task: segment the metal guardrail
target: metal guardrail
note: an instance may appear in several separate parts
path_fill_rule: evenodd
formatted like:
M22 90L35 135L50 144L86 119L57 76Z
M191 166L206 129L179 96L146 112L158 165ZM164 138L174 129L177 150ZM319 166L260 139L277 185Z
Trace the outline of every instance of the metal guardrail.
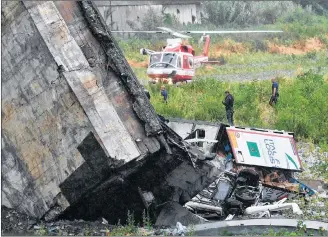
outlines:
M227 227L252 226L262 226L283 227L297 227L298 223L301 220L297 219L250 219L246 220L237 220L225 221L221 221L210 223L195 225L194 231L197 233L199 231L209 230L214 229L218 229ZM310 221L306 220L302 222L306 225L308 229L320 230L318 229L322 228L326 230L328 229L328 223L324 222L316 221Z

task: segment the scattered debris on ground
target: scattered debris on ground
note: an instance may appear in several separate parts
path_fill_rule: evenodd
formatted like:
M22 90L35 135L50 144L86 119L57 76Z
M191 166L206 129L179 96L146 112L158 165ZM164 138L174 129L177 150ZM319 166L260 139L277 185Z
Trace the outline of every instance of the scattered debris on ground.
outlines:
M106 231L113 227L100 221L88 222L89 221L78 220L72 221L62 220L54 222L45 222L32 218L25 214L12 209L7 208L2 205L1 211L1 215L2 235L43 235L41 236L49 235L62 235L66 236L73 235L106 235Z

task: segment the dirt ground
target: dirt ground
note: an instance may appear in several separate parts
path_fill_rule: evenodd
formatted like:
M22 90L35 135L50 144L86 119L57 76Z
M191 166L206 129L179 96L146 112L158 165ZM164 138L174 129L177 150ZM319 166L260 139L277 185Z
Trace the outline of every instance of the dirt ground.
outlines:
M325 48L325 45L317 38L311 38L304 41L300 41L295 43L291 46L287 47L288 46L279 45L272 43L268 44L269 48L268 51L271 53L275 53L291 55L292 54L298 55L307 53L313 51L317 51L321 50Z
M146 59L144 61L140 62L138 62L132 59L133 60L127 60L130 66L136 68L146 68L148 67L148 63Z
M246 53L249 49L248 48L245 44L241 43L238 43L230 40L226 40L221 44L216 44L212 46L215 47L211 50L210 51L210 56L214 58L217 58L221 56L225 56L233 54L242 54Z

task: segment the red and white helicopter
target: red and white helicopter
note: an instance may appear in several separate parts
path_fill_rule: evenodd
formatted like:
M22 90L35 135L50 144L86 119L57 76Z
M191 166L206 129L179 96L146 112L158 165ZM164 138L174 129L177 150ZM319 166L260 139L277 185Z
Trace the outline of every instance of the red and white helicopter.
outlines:
M178 32L165 27L158 27L161 31L110 31L114 33L167 33L178 38L171 39L167 39L167 45L160 51L155 51L148 49L140 49L141 54L150 56L148 65L147 74L151 82L162 82L170 84L180 82L186 82L191 81L192 77L195 76L195 69L199 67L201 64L208 63L216 63L208 61L209 57L210 36L207 34L224 34L247 33L279 33L284 32L279 30L265 31L184 31ZM199 42L205 42L202 54L196 56L193 47L182 42L182 39L193 38L184 34L202 34Z

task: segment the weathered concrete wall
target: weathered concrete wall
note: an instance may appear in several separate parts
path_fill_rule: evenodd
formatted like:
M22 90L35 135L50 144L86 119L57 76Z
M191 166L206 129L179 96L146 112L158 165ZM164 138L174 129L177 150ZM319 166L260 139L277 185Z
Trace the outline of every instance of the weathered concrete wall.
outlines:
M61 78L57 70L57 66L54 60L22 2L2 2L2 9L2 191L11 206L25 211L34 216L41 216L53 203L55 198L60 191L58 185L78 168L84 161L81 155L77 150L75 145L80 143L89 132L93 130L91 124L65 79Z
M76 2L2 2L2 155L2 186L3 204L25 211L32 216L41 217L55 206L61 210L65 209L107 176L112 168L136 158L142 157L159 150L160 146L156 138L146 136L144 125L134 112L132 106L132 100L121 81L108 67L105 53L88 28L87 24ZM94 149L92 154L79 152L78 145L88 143L88 139L95 142L92 146ZM93 161L90 157L101 160L102 166ZM101 157L95 154L102 152ZM76 185L84 183L83 187Z
M201 13L201 6L199 2L195 1L190 2L190 1L171 2L137 1L97 1L95 2L98 7L100 12L104 18L107 25L111 27L112 30L133 30L128 22L131 22L137 26L135 27L141 27L141 23L144 19L148 11L151 9L155 12L160 15L164 13L168 13L175 16L181 24L196 23L201 23L200 11Z

